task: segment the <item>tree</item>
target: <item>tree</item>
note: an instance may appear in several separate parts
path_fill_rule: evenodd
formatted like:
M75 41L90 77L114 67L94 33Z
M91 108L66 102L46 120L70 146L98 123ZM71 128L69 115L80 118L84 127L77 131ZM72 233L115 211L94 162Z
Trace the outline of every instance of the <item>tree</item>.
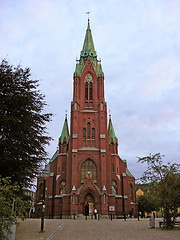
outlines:
M3 237L3 231L10 232L10 228L12 224L17 224L17 218L21 218L22 220L26 217L27 213L27 209L28 210L30 206L30 202L25 196L22 191L21 187L16 183L12 183L10 177L2 178L0 176L0 239L4 238Z
M143 194L145 195L138 196L137 199L138 207L138 211L141 212L141 216L143 217L145 216L145 212L150 213L150 212L159 210L159 206L157 198L155 193L149 191L145 193Z
M147 163L148 166L141 179L144 183L148 183L152 186L150 192L154 194L157 200L157 207L162 207L164 212L164 218L166 225L164 227L169 228L173 227L176 217L176 212L178 207L180 207L180 164L172 163L174 164L168 163L167 165L163 164L162 159L163 155L162 157L159 152L156 154L147 156L147 157L140 158L139 157L138 162L145 163Z
M44 113L44 109L46 105L45 96L41 94L38 88L39 86L39 81L31 79L30 69L28 68L23 69L20 65L13 67L5 58L0 65L0 123L1 127L0 134L0 175L3 177L11 176L12 182L17 182L22 187L29 187L40 170L43 162L47 161L47 155L45 148L51 139L48 135L46 125L51 119L52 114Z

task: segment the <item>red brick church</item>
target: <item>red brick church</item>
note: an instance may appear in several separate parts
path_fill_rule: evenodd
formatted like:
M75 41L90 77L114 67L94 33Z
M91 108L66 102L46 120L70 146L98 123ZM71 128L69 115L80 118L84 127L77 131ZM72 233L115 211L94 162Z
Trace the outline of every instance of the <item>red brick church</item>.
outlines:
M110 116L107 128L107 106L104 95L104 74L102 70L101 62L97 59L97 55L94 46L89 20L82 50L80 55L80 59L77 61L75 71L73 77L73 100L71 103L71 113L70 134L69 132L67 115L63 126L57 150L42 174L38 178L37 183L36 206L36 215L41 215L43 203L45 206L44 210L45 217L56 218L89 215L93 214L95 207L101 216L107 216L112 214L118 217L129 214L136 215L135 179L129 171L127 167L126 161L121 159L118 154L118 140L116 137L111 118Z

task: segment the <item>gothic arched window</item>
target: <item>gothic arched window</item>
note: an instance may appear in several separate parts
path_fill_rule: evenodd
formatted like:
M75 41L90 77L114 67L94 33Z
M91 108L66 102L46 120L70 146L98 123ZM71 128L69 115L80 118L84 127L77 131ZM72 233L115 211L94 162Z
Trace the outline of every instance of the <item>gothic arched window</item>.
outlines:
M111 145L110 149L111 153L114 153L114 143L111 143Z
M86 179L88 175L88 171L89 172L91 177L94 182L97 182L97 169L95 163L89 159L85 161L81 168L81 182L84 182Z
M85 100L88 100L88 82L85 82Z
M92 139L95 139L95 130L96 129L92 128Z
M89 84L89 99L92 100L93 98L93 83L91 81Z
M90 139L90 123L88 121L87 126L87 139Z
M83 140L86 140L86 128L83 128Z
M132 202L133 200L133 186L130 182L130 188L129 190L130 194L130 198Z
M67 151L66 143L64 141L63 146L63 153L66 153Z

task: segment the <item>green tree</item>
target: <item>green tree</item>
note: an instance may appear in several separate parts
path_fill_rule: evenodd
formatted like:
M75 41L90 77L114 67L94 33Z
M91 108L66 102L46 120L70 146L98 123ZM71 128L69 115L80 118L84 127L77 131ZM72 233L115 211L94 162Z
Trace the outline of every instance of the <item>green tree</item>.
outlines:
M150 212L159 210L159 205L158 200L156 195L157 194L152 191L147 191L149 192L144 193L144 195L138 196L137 199L138 207L138 211L142 213L140 214L144 217L145 216L145 212L150 213Z
M31 79L30 69L28 68L23 69L19 64L17 67L10 65L8 61L4 59L0 65L0 123L1 127L0 134L0 174L2 177L11 176L12 181L17 183L22 187L29 187L40 170L43 162L45 162L47 158L47 154L45 148L51 139L48 135L46 125L51 119L51 114L43 112L46 105L45 98L38 89L40 81Z
M151 186L151 192L155 197L157 201L156 206L158 207L162 207L164 212L164 219L166 224L165 228L172 228L174 224L176 217L176 212L178 207L180 207L180 164L173 163L175 164L168 163L167 165L163 164L162 159L163 155L162 157L159 153L152 155L151 153L149 156L141 158L138 159L138 162L145 163L148 165L147 169L144 173L141 179L144 183L149 183Z
M10 230L10 226L13 224L17 224L17 218L21 218L22 220L26 217L28 210L30 206L30 202L23 193L22 189L20 187L17 183L12 183L10 177L2 178L0 176L0 239L4 238L3 237L3 233L4 231L9 232Z

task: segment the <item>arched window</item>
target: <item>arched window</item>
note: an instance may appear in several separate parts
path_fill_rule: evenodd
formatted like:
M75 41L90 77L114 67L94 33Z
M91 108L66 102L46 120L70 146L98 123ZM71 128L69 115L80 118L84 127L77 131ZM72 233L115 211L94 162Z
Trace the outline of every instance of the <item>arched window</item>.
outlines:
M93 83L91 81L89 84L89 99L92 100L93 98Z
M86 128L83 128L83 140L86 140Z
M110 148L111 153L114 153L114 145L115 144L111 143L111 150Z
M96 129L92 128L92 139L95 139L95 130Z
M90 139L90 123L88 121L87 126L87 139Z
M88 82L86 82L85 85L85 100L88 100Z
M130 182L130 188L129 190L130 194L130 198L132 202L133 200L133 186Z
M82 164L81 171L81 182L84 182L86 179L88 175L88 172L90 172L90 175L93 181L96 182L97 182L97 170L96 166L93 161L92 161L88 159L88 161L87 159L83 165Z
M64 141L63 146L63 153L66 153L67 151L66 143Z

